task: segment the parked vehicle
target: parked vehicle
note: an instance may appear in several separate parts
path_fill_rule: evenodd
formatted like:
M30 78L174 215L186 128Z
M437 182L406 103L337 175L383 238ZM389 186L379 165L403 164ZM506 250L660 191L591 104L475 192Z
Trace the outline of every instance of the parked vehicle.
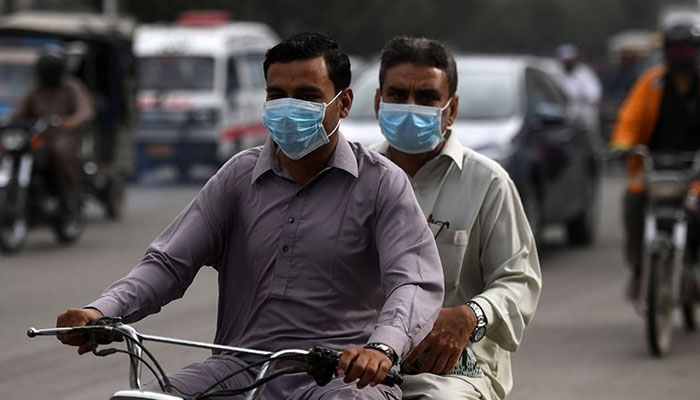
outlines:
M593 243L597 224L600 169L596 152L589 135L577 121L562 89L552 77L545 72L537 58L498 56L457 56L459 109L458 118L451 129L463 144L500 162L510 174L520 192L526 212L536 237L540 237L544 226L556 223L565 223L570 243L584 245ZM349 117L341 123L340 131L350 140L367 145L383 140L375 115L374 97L378 84L378 62L366 69L353 86L355 100Z
M95 344L113 341L125 342L126 350L111 348L93 350L94 355L103 357L115 353L125 353L129 355L129 379L131 390L120 390L111 397L112 400L201 400L214 398L245 395L247 400L261 399L267 382L284 375L306 373L313 377L318 386L325 386L335 377L339 360L339 352L322 346L316 346L310 350L287 349L274 352L213 344L142 334L132 327L121 323L119 318L104 317L87 326L47 329L30 328L26 334L31 338L38 336L53 336L61 334L86 334ZM235 371L217 382L203 393L188 394L184 393L171 383L155 357L144 345L146 341L221 351L259 358L252 366L261 366L256 378L248 387L233 389L217 389L220 383L240 373L246 372L247 368ZM163 392L159 393L144 390L141 381L141 368L142 364L149 368ZM403 381L402 376L391 370L384 381L385 385L392 386Z
M82 215L82 203L78 211L71 216L61 215L58 189L50 174L50 164L45 143L44 135L51 129L59 129L63 120L58 116L31 122L19 122L0 128L0 248L3 252L12 253L19 251L25 242L29 228L41 224L50 224L59 243L68 244L78 240L84 230L84 219Z
M219 13L184 13L176 25L144 25L137 29L133 49L138 59L140 123L136 137L137 153L137 172L141 174L153 168L165 165L177 167L180 178L187 180L194 166L219 167L223 161L240 150L264 143L267 132L260 118L266 96L264 75L262 66L266 50L278 42L278 36L265 24L250 22L230 22Z

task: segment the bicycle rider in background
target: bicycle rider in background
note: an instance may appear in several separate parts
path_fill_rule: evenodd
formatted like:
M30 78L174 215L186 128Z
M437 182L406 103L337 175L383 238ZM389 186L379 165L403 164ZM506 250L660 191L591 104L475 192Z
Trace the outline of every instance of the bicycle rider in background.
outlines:
M697 67L698 52L700 48L700 25L689 23L678 23L664 29L664 42L663 46L665 65L656 66L649 69L637 80L620 110L611 141L612 150L627 150L637 145L645 145L653 152L672 152L676 151L691 152L700 150L700 77ZM626 291L627 298L634 300L640 295L641 270L644 228L644 213L646 198L646 190L644 185L643 160L637 155L628 158L628 181L624 201L624 220L626 235L625 251L627 260L632 269L631 278ZM694 184L692 190L700 189L700 185Z
M36 119L57 116L62 118L62 125L56 129L49 129L45 137L55 185L61 200L61 215L68 219L79 211L80 194L79 190L82 166L82 143L80 131L93 117L93 103L86 87L77 79L66 74L65 54L58 48L50 48L43 51L35 65L36 83L23 98L9 117L9 121Z

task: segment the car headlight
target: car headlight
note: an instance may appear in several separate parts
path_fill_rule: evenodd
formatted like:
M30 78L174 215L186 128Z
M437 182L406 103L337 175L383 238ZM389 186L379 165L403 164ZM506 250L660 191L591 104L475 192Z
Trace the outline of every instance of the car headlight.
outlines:
M681 198L687 194L687 186L685 180L662 178L651 180L647 183L648 188L647 188L650 198L660 200L668 200Z
M26 137L24 131L6 131L0 133L0 142L2 145L2 149L9 151L17 150L23 147L26 143Z

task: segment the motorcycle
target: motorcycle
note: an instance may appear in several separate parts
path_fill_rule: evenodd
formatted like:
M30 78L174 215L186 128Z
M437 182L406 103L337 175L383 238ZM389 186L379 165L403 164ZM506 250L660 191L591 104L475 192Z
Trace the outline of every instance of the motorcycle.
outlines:
M310 350L287 349L273 352L199 342L142 334L132 327L122 323L119 318L103 317L85 326L45 329L30 328L27 332L29 338L67 334L83 334L94 346L92 351L94 355L102 357L117 353L126 353L129 357L129 380L131 389L117 391L110 400L200 400L247 394L246 400L259 400L268 382L280 376L304 372L310 375L319 386L327 385L335 376L339 360L339 352L322 346L316 346ZM214 350L255 357L260 359L246 367L232 372L202 392L193 394L184 393L170 381L153 354L143 344L147 341ZM236 375L250 371L253 368L259 368L256 378L248 387L232 389L216 389L220 384ZM141 368L144 364L152 373L162 393L143 390L141 378ZM389 386L402 383L403 377L395 371L389 371L383 383ZM97 343L116 342L125 342L126 350L114 348L98 349Z
M51 166L46 147L46 132L62 126L62 119L56 115L29 123L25 121L15 122L0 128L0 248L3 252L12 253L19 251L24 244L30 227L42 224L50 225L59 243L67 245L78 240L84 229L84 220L82 212L82 201L79 201L78 210L68 216L61 212L58 190L53 179L49 176Z
M695 307L699 300L698 283L700 279L700 267L698 263L698 250L700 246L700 194L692 186L700 177L700 153L651 153L645 146L638 146L631 152L643 159L647 199L645 222L641 293L637 306L645 317L647 342L650 354L659 357L667 353L671 347L675 310L681 309L686 330L692 331L696 329Z

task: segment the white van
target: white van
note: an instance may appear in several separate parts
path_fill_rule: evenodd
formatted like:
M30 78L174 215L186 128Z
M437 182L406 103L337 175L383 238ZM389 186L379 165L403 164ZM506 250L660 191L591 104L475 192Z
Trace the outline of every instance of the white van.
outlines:
M217 14L186 13L175 25L143 25L137 29L134 39L134 53L137 58L139 85L138 101L141 119L136 135L137 163L137 175L164 164L176 167L180 179L186 180L191 177L193 167L206 166L213 170L238 151L263 143L268 132L261 121L262 108L266 97L263 65L265 51L279 42L278 36L266 24L251 22L228 22Z

